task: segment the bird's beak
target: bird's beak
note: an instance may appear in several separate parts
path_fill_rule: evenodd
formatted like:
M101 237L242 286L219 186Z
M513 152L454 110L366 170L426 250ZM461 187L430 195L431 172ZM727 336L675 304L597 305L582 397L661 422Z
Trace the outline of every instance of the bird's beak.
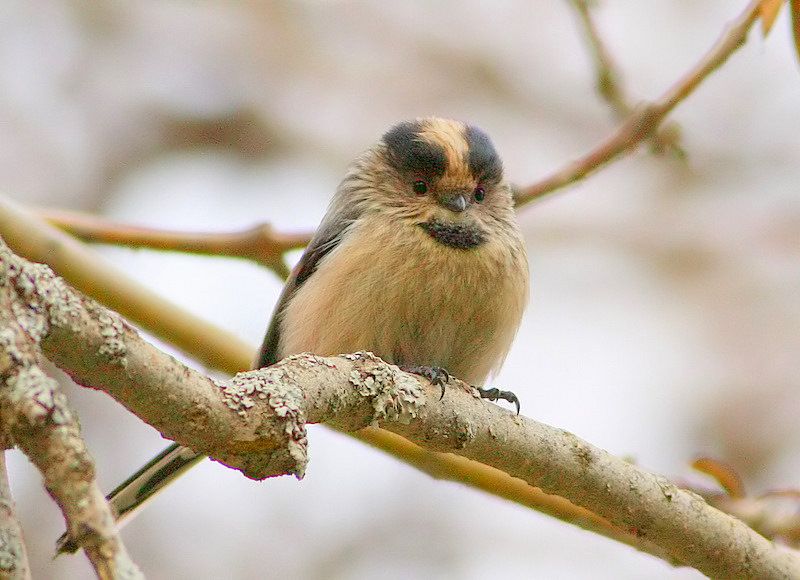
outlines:
M442 206L454 212L459 213L463 212L468 207L469 203L466 195L462 192L453 192L449 193L446 193L440 196L439 201Z

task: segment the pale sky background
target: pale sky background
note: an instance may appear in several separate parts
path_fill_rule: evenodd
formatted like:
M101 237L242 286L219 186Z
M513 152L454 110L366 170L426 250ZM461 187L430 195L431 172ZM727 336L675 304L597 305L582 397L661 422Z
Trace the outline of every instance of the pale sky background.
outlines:
M569 2L342 2L79 2L9 0L0 8L0 190L23 202L92 211L143 225L194 230L237 230L265 220L286 231L314 229L348 162L398 120L433 114L467 120L492 134L511 181L527 185L580 154L613 130L612 114L594 92L593 70ZM573 432L592 443L670 477L690 477L689 461L706 454L733 463L753 491L800 486L800 381L797 371L800 348L800 71L784 13L766 41L756 31L742 50L675 112L689 159L683 162L638 153L570 189L520 211L533 277L532 300L512 352L495 384L516 391L528 416ZM124 530L123 537L134 559L150 578L444 579L523 578L574 579L700 578L626 547L485 494L431 478L325 428L311 428L311 462L305 481L283 478L257 483L207 461L161 495ZM635 99L657 96L695 62L746 2L703 0L605 1L597 21ZM174 301L257 345L280 288L274 274L239 261L101 248L104 257ZM104 488L109 490L167 444L158 434L103 394L68 385ZM50 557L64 522L23 455L10 452L10 474L37 580L92 577L84 556Z

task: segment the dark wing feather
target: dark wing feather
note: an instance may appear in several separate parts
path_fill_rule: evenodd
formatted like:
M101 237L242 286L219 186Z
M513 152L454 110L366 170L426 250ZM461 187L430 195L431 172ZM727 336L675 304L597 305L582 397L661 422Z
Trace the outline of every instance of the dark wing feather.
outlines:
M278 351L280 339L283 312L295 293L314 273L322 259L338 246L345 232L358 216L357 212L336 211L332 206L298 263L287 280L273 313L272 318L257 358L254 364L254 368L262 368L276 363L282 356Z

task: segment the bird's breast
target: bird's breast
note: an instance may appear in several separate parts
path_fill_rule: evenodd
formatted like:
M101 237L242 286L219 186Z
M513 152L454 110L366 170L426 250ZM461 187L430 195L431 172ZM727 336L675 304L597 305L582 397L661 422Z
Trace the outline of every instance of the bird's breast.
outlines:
M527 298L528 286L527 263L519 234L514 230L511 240L499 240L489 236L480 246L471 249L450 247L436 240L419 226L400 224L396 227L386 227L384 217L366 216L353 226L336 249L322 260L317 269L289 301L283 316L279 351L281 356L307 351L326 356L368 349L387 361L406 366L441 366L460 379L482 385L488 374L502 362L518 326Z

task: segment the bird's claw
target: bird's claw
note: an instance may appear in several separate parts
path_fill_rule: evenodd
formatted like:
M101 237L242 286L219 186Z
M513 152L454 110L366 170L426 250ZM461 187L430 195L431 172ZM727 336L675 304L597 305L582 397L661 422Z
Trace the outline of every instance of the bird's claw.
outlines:
M476 387L477 390L481 398L490 400L490 401L494 402L500 399L504 400L515 405L517 416L520 412L520 403L518 398L512 391L506 391L495 388L484 388Z
M440 400L442 400L445 394L447 384L449 383L451 376L445 368L426 366L416 366L418 367L404 368L405 371L422 376L430 381L432 385L441 387L441 391Z

